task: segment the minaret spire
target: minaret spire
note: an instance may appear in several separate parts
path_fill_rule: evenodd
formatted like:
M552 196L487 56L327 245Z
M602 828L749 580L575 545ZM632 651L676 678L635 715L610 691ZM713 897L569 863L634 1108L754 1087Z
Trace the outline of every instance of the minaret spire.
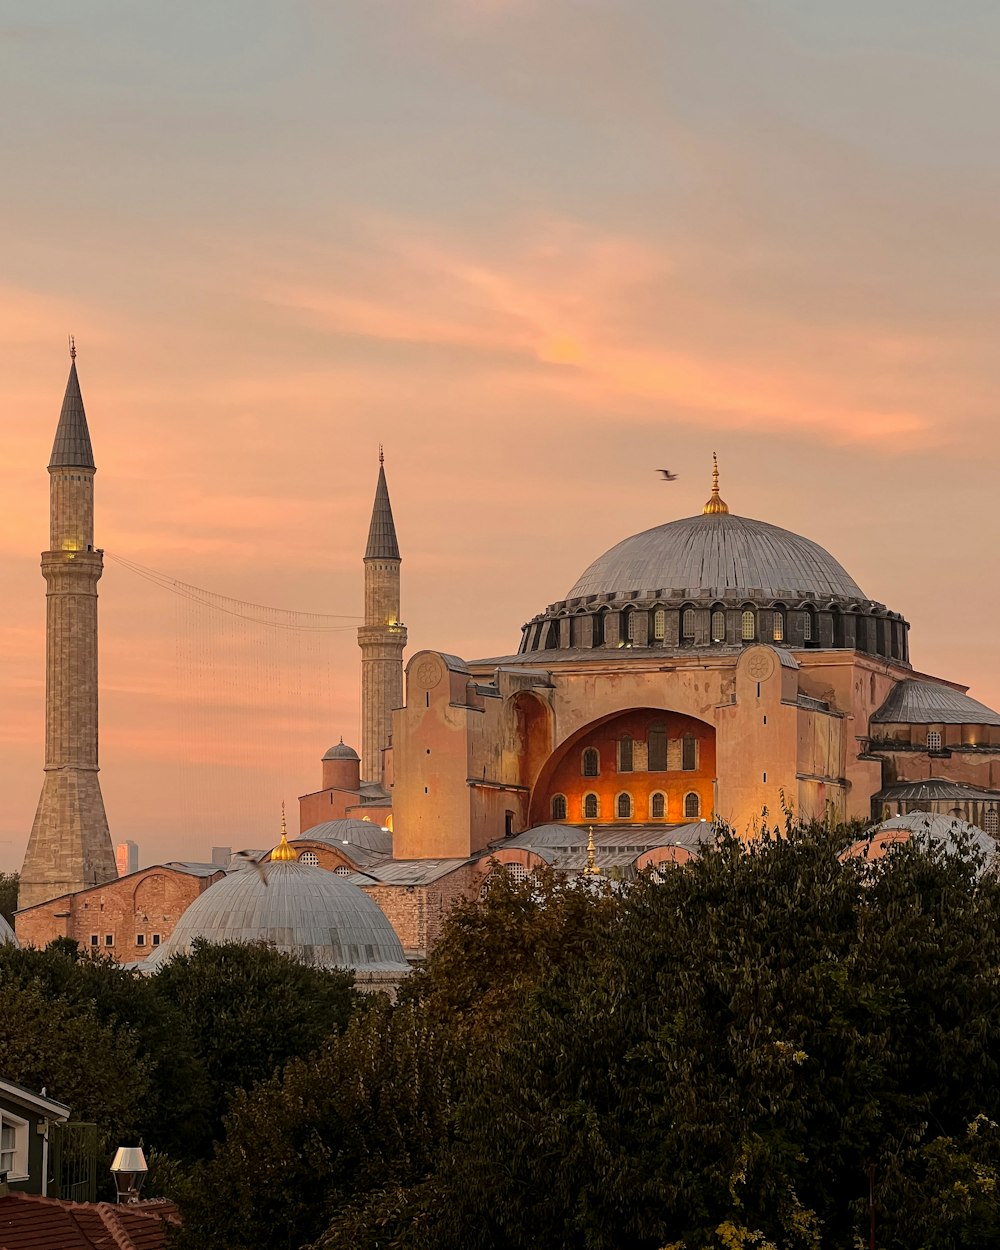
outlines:
M362 709L361 779L368 782L382 782L382 752L390 743L392 724L392 712L403 705L403 652L407 639L406 629L400 622L400 568L401 560L384 468L384 452L380 443L378 477L364 558L365 580L365 622L358 630L358 640L362 655Z
M94 547L93 512L95 464L77 372L75 344L71 338L69 376L48 468L50 483L50 548L42 554L41 568L47 586L45 768L43 787L22 868L19 902L22 908L116 878L117 872L98 776L97 583L103 573L103 553Z
M717 455L713 451L712 493L702 510L704 515L723 514L729 514L729 507L721 498L719 492L719 473Z

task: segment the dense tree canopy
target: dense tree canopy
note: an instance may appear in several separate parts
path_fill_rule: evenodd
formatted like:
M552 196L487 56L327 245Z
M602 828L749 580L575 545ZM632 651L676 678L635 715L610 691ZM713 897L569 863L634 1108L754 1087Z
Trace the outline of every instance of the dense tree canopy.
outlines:
M17 904L19 889L19 873L0 873L0 914L12 928L14 924L14 913L17 909Z
M439 1247L443 1250L679 1249L840 1250L867 1235L869 1176L873 1179L879 1248L985 1247L1000 1244L1000 1143L1000 886L967 858L901 847L879 867L839 862L837 834L792 829L749 850L728 837L697 862L621 890L536 880L521 888L502 886L456 912L437 951L396 1005L359 1014L345 1033L233 1103L224 1143L196 1175L179 1244L189 1250L268 1246L328 1250Z

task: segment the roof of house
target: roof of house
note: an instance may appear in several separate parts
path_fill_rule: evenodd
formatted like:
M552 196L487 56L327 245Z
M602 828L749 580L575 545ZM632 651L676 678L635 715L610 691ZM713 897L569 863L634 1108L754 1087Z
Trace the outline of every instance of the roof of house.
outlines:
M77 1203L13 1192L0 1197L0 1250L161 1250L165 1247L169 1227L181 1223L174 1203L159 1199L135 1204Z
M69 1106L11 1080L0 1077L0 1096L6 1096L21 1105L28 1107L36 1113L54 1119L65 1119L69 1116L71 1108Z

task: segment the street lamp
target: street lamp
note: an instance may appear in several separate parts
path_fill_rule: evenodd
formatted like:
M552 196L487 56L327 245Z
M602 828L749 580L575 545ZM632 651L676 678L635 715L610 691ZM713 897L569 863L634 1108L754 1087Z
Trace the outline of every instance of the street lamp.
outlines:
M148 1170L144 1154L140 1147L119 1147L116 1153L110 1169L115 1183L118 1203L137 1203L139 1199L139 1192L146 1179Z

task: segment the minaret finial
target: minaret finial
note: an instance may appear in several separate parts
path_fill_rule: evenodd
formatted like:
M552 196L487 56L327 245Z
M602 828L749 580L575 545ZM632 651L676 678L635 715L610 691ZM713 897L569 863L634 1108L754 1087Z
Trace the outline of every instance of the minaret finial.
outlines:
M380 442L379 447L379 460L380 466L384 464L384 457L383 446Z
M600 875L600 869L596 863L596 853L594 841L593 827L589 825L588 832L587 859L587 864L583 871L584 875Z
M270 860L279 862L292 861L296 859L296 854L289 844L287 838L287 830L285 812L285 804L282 800L281 831L281 838L279 844L271 853Z
M729 507L721 498L719 492L719 473L717 455L713 450L712 492L710 498L703 507L703 514L707 515L718 514L729 514Z
M77 353L75 345L75 337L71 333L68 337L69 347L69 352L71 359L75 361Z

